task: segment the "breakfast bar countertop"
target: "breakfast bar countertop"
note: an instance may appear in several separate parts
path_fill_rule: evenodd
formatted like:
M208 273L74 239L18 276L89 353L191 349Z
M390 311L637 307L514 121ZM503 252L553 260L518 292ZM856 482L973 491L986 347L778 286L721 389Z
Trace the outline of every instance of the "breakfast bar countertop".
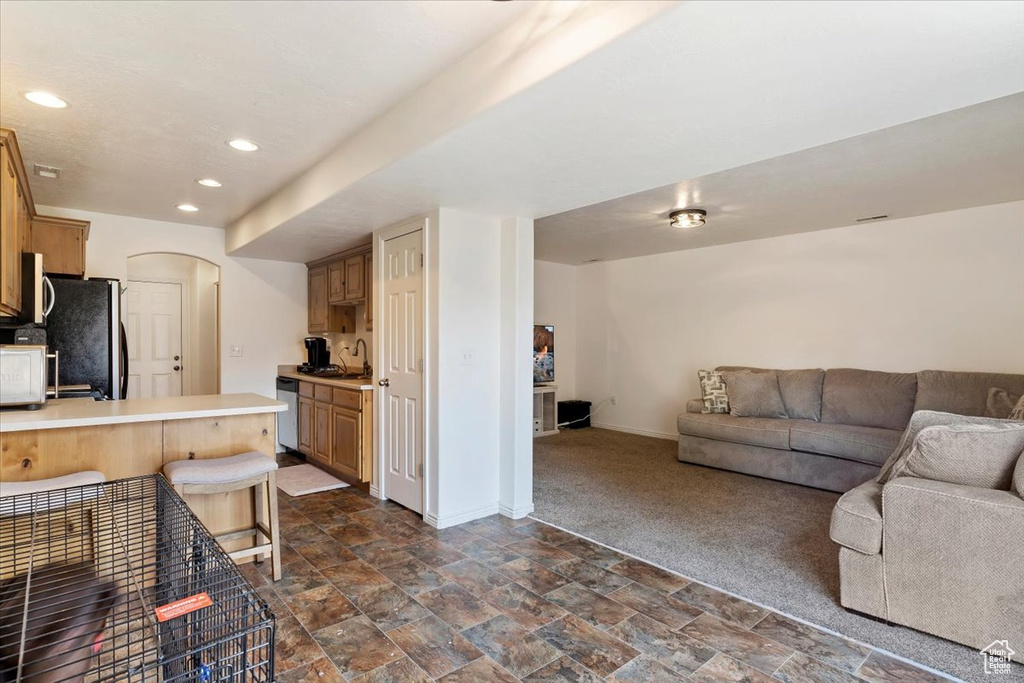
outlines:
M0 433L16 432L102 425L189 419L251 414L284 412L288 408L285 403L252 393L132 399L116 401L95 401L89 398L51 399L39 410L8 408L0 412Z

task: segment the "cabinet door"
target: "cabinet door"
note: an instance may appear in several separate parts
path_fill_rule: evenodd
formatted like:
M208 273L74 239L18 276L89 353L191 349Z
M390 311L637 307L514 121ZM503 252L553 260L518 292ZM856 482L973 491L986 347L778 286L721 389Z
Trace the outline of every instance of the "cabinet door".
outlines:
M330 304L337 304L346 302L345 281L345 261L338 261L328 264L328 277L329 285L328 300Z
M331 405L328 403L314 402L313 408L314 422L314 434L312 452L312 457L316 460L329 464L331 460L332 442Z
M362 480L360 468L361 458L361 424L359 412L344 407L332 406L333 440L332 465L339 471Z
M32 223L32 251L43 254L44 268L48 273L83 277L85 273L85 223L57 218L38 216Z
M328 274L326 266L319 266L308 271L308 333L327 333L329 312L328 303Z
M313 409L314 403L311 399L300 397L298 403L298 429L299 451L308 456L313 454Z
M372 265L373 261L372 252L365 255L365 289L366 293L365 318L365 327L367 331L373 331L373 317L374 291L373 270Z
M365 299L365 254L360 255L347 258L344 262L344 267L345 271L344 278L345 300L350 302Z
M0 147L0 315L17 315L20 311L20 289L21 241L17 226L18 210L18 183L14 168L14 162L7 146Z

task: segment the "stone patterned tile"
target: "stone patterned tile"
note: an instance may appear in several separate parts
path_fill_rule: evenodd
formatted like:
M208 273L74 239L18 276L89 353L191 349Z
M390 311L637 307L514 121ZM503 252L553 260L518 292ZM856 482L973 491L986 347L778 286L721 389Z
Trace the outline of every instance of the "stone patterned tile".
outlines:
M359 610L329 582L321 586L288 596L284 599L291 611L308 631L313 632L326 626L346 620L359 614Z
M439 678L466 665L483 655L469 640L454 631L434 616L429 616L418 621L407 624L388 633L393 641L402 648L416 664L434 678Z
M415 529L433 528L426 523L421 515L412 510L403 508L404 509L392 511L389 513L392 519L406 524Z
M416 559L410 559L383 567L379 571L393 581L399 588L413 596L439 588L446 583L446 578L423 563Z
M600 683L603 679L569 657L563 655L551 663L522 679L524 683Z
M380 527L373 530L386 539L397 545L406 545L423 542L429 539L429 536L405 523L396 521L392 521Z
M685 635L675 632L662 623L643 615L637 615L611 628L608 632L652 659L673 670L685 674L691 674L717 654L716 650Z
M479 538L460 547L461 552L488 568L496 569L502 565L521 558L519 554L515 553L484 538Z
M350 495L337 500L332 503L343 512L350 514L374 508L374 504L360 497Z
M499 523L512 529L539 521L528 516L519 518L513 518L498 514L494 519Z
M395 521L388 512L374 507L353 513L350 516L351 520L375 531L395 522Z
M756 624L751 630L755 633L765 636L840 669L852 673L866 660L872 650L845 638L830 634L813 627L775 613L769 613L766 617Z
M648 683L654 681L661 683L671 683L675 682L682 683L688 681L687 677L666 667L654 660L644 656L640 656L628 663L606 679L610 683Z
M571 580L525 558L523 558L501 566L498 570L501 574L539 595L545 594L562 586L569 584Z
M344 679L338 670L328 658L322 657L312 662L296 667L277 677L278 683L344 683Z
M355 522L347 522L349 523L329 526L324 528L325 532L338 542L347 547L354 546L382 539L378 534Z
M267 604L272 613L279 619L288 617L292 615L291 611L281 598L271 586L267 585L256 589L256 592Z
M275 591L282 597L305 591L323 585L328 582L323 575L307 562L303 560L283 565L281 579L272 584ZM271 563L263 563L268 565Z
M237 565L239 571L245 579L249 582L253 589L259 588L268 584L267 578L262 575L255 564L251 562L243 564Z
M612 571L647 586L666 593L671 593L690 583L690 581L672 573L636 559L628 558L608 568Z
M554 571L559 574L602 595L606 595L633 582L627 578L604 569L579 558L577 558L558 565Z
M522 541L530 537L519 533L515 530L502 524L491 518L486 518L461 525L464 529L482 537L486 538L499 545L503 546Z
M555 546L533 538L506 545L508 549L550 569L554 568L563 563L575 559L574 555Z
M690 680L696 683L778 683L778 680L724 654L719 653L694 673L690 675Z
M640 654L639 651L573 615L566 616L538 630L536 634L561 651L600 676L605 677L610 675Z
M571 583L548 593L543 597L548 601L560 606L579 617L598 627L606 630L636 613L634 610L576 583Z
M396 586L392 585L383 587L371 589L361 593L353 598L355 605L383 631L388 631L404 625L427 617L430 613L406 593Z
M283 529L280 535L282 540L293 546L299 544L311 542L321 542L328 537L326 533L306 518L306 523L286 529Z
M466 543L479 539L481 537L460 526L441 529L429 528L421 530L427 535L443 543L452 547L457 548Z
M322 570L324 577L340 590L342 594L350 598L370 589L393 585L389 579L367 563L360 560L355 560Z
M386 636L364 614L317 631L313 635L316 641L345 678L350 679L378 668L403 657L402 650Z
M300 555L288 544L282 541L280 549L281 557L281 565L283 567L296 562L306 562L304 558ZM273 563L269 559L259 563L251 563L256 569L269 583L273 583L272 572Z
M475 595L482 595L493 589L506 584L510 581L503 575L486 568L470 558L440 567L439 571L451 581L458 584Z
M767 610L744 600L729 595L725 593L701 584L693 582L673 593L673 596L721 619L735 623L748 629L769 614Z
M422 594L417 597L418 602L447 624L456 630L460 631L495 617L499 612L457 584L447 583L439 588Z
M411 557L403 548L383 538L380 540L355 546L350 549L360 559L374 567L379 568L407 560Z
M492 683L518 683L519 679L513 676L494 661L488 657L484 656L457 670L439 679L441 683L481 683L485 682Z
M279 618L276 624L275 641L275 668L278 673L282 673L317 660L323 657L323 653L315 641L295 617L290 616L283 618Z
M429 539L422 542L404 547L405 552L427 565L436 568L466 559L466 555L446 544L433 539Z
M575 537L570 541L559 545L559 547L593 564L606 569L627 559L627 556L593 542L581 538Z
M545 641L527 631L508 617L502 615L462 632L466 638L511 673L520 678L527 675L558 658L561 654Z
M874 683L947 683L945 679L918 668L877 651L873 651L855 673L861 678Z
M774 673L774 677L786 683L857 683L860 679L851 674L832 667L801 652L796 652Z
M358 558L351 551L325 534L322 541L310 541L299 543L293 546L298 553L315 568L321 569L353 560Z
M302 512L308 519L319 527L323 527L345 523L349 521L348 515L332 505L328 507L315 509L308 512Z
M633 583L608 595L608 597L641 613L665 624L672 629L679 629L702 614L701 610L672 596L661 592L638 583Z
M526 629L532 631L560 618L567 613L564 609L547 601L516 583L510 583L486 593L482 598L490 605L514 620Z
M709 645L720 651L728 653L731 657L770 675L784 663L793 652L791 648L708 614L703 614L682 628L679 632Z
M353 683L432 683L433 679L408 657L403 657L354 679Z
M538 521L530 524L518 526L514 529L518 532L552 545L559 545L574 540L577 536Z

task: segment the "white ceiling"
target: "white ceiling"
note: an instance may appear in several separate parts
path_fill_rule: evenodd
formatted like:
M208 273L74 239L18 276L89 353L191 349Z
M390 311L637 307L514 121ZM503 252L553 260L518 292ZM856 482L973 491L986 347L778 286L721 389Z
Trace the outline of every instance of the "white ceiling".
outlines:
M0 125L17 131L29 173L35 163L63 168L59 181L31 177L33 195L39 204L223 227L374 118L410 90L525 12L532 2L388 1L369 2L0 2ZM22 95L31 90L49 90L71 102L67 110L48 110L27 102ZM263 149L247 156L225 147L225 140L238 137L254 139ZM219 191L198 187L194 179L213 176L225 185ZM195 203L202 211L189 215L174 209L181 202Z
M861 218L887 215L890 219L1024 199L1024 97L1022 93L829 144L546 217L535 222L535 251L538 259L578 265L592 259L611 260L851 225ZM670 228L667 217L672 210L685 207L702 208L708 211L708 224L695 230Z
M305 260L348 245L374 229L441 205L492 213L542 217L811 148L1020 92L1024 87L1024 3L694 2L681 5L402 159L346 187L326 201L233 252L237 255ZM543 232L538 237L539 257L555 258L543 252ZM837 224L828 216L821 228ZM564 258L578 262L583 252Z

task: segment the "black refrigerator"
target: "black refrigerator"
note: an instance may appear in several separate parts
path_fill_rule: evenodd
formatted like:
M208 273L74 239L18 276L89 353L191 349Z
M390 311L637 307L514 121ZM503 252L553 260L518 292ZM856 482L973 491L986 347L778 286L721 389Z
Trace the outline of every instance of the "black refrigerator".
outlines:
M125 398L127 391L128 365L127 340L121 320L120 285L119 280L97 279L66 279L51 277L54 297L54 306L46 318L47 343L51 352L58 352L56 376L60 386L59 395L63 397L76 395L115 400Z

